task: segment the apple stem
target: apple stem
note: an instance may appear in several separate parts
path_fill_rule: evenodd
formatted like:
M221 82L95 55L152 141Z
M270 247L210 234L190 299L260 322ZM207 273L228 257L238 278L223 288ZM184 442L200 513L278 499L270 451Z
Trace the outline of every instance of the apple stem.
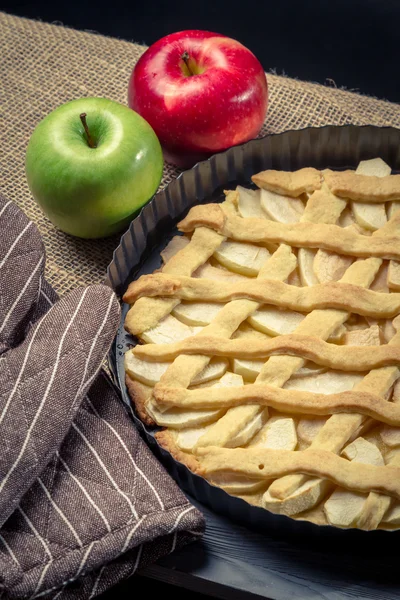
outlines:
M80 115L80 119L84 128L86 135L88 144L90 148L96 148L96 144L94 143L89 130L86 120L86 113L81 113Z
M185 50L181 56L181 58L184 62L188 71L190 76L196 75L193 73L189 65L189 61L190 57L188 52L186 51Z

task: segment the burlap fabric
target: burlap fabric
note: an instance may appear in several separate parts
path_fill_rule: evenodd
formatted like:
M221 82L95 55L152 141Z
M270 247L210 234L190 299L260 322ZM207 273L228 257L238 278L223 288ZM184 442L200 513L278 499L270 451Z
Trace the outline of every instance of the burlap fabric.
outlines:
M36 228L13 202L0 199L0 598L86 598L93 597L148 563L201 535L204 521L148 449L126 413L106 375L99 370L119 323L119 304L113 292L103 284L77 288L57 302L56 294L43 278L45 261L42 241Z
M1 50L0 73L0 191L21 206L27 215L38 224L47 252L46 277L59 293L73 289L77 285L95 283L103 280L106 268L112 257L112 253L118 242L119 236L100 241L84 241L72 238L56 230L42 214L30 195L24 175L24 154L30 136L38 121L59 105L71 99L89 95L103 96L125 103L127 99L127 86L131 71L145 47L124 41L19 18L0 13L0 44ZM270 74L268 78L270 90L270 106L262 134L279 132L284 130L329 124L367 124L400 126L400 106L329 87L302 82ZM166 165L162 187L178 174L177 169Z

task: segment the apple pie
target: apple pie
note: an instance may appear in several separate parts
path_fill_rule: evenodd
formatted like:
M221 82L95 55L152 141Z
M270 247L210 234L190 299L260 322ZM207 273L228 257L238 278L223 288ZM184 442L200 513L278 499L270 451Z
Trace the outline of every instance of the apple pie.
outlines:
M400 243L400 175L392 175L389 165L379 158L361 162L356 170L337 171L303 168L295 172L267 170L251 177L257 189L237 188L226 193L222 204L195 205L177 227L182 234L173 238L162 253L163 268L130 283L123 300L130 304L124 327L140 342L125 354L126 384L142 422L163 428L155 434L159 443L188 468L227 492L274 513L341 528L390 529L400 528Z

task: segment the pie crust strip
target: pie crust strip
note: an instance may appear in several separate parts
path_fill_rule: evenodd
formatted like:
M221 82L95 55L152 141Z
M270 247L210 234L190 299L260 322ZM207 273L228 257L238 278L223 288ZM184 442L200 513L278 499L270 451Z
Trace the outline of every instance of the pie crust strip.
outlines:
M182 354L200 354L210 356L219 356L251 360L267 358L273 355L284 355L297 356L323 366L342 371L368 371L375 368L394 365L400 367L400 348L392 345L368 346L350 346L331 344L315 336L288 334L264 340L253 339L250 344L245 338L233 339L228 339L212 336L194 336L175 343L165 344L153 344L139 345L132 349L132 353L139 358L147 360L162 361L170 361Z
M162 269L162 273L173 275L183 275L190 276L199 266L203 265L221 244L225 238L209 228L200 228L195 229L189 244L172 257ZM137 335L148 329L155 327L161 319L168 315L175 307L179 303L179 299L163 298L139 298L126 314L125 327L132 335ZM124 294L123 300L128 303L129 301Z
M259 308L259 304L249 300L239 300L228 303L219 313L216 318L197 335L199 336L215 335L228 338L234 333L241 323L247 319L253 312ZM201 355L179 355L168 368L153 391L160 385L187 388L195 376L208 364L210 357ZM296 267L297 261L290 247L282 244L271 257L265 263L258 274L258 278L268 277L277 274L285 280ZM244 408L238 407L228 411L217 423L222 423L228 436L231 428L228 422L233 421L235 427L238 420L237 417L233 418L233 412ZM246 407L250 419L263 409L256 405Z
M260 406L256 411L256 405L244 405L229 409L225 416L215 423L198 441L197 447L210 446L224 446L261 410ZM332 310L317 310L308 314L302 322L296 329L296 333L318 336L327 339L336 328L347 320L349 315L346 311ZM304 365L304 359L290 356L273 356L265 364L257 378L256 383L262 383L282 387L290 377ZM382 263L380 259L373 258L355 263L348 268L342 279L343 282L354 281L357 285L368 287L374 279Z
M310 193L320 188L322 180L322 173L314 168L308 167L293 172L287 171L266 170L252 176L252 181L259 187L271 191L275 193L293 197L297 197L306 192Z
M332 452L339 452L354 433L361 426L365 420L365 416L355 412L352 414L336 414L331 416L324 425L312 442L310 446L311 449L323 449ZM384 398L400 374L398 367L382 367L382 368L371 370L360 383L355 386L352 392L367 392ZM300 486L307 481L303 475L291 475L274 481L269 488L270 495L276 498L284 499L289 496ZM400 345L400 335L398 332L389 343L391 345ZM322 486L323 482L314 482ZM316 494L315 496L315 504L318 500Z
M260 406L267 406L284 413L301 414L320 416L331 415L337 413L355 413L373 418L378 421L394 426L400 426L400 405L385 401L380 397L371 393L360 391L347 391L329 395L295 390L287 390L263 383L255 383L239 387L229 388L210 388L191 390L157 385L154 390L154 397L158 403L171 407L194 409L219 409L251 403L256 403Z
M244 299L227 303L221 310L212 322L200 331L197 336L206 336L211 335L223 337L230 337L240 325L244 321L256 310L259 308L259 304L250 300ZM184 387L188 387L195 376L208 364L210 357L198 355L194 356L184 355L177 357L164 374L159 382L165 385L176 385ZM297 260L290 247L282 245L266 262L260 271L258 277L262 277L271 270L280 272L283 278L287 278L291 272L296 268Z
M198 450L201 460L201 465L204 473L212 482L212 475L218 473L229 472L254 478L267 480L274 479L293 473L299 472L307 475L330 480L338 486L363 493L373 491L391 496L400 500L400 467L390 465L378 466L349 461L329 451L309 449L302 451L278 450L251 448L237 448L233 449L213 447Z
M327 184L332 192L337 196L364 203L380 203L400 199L400 175L388 175L383 177L368 175L357 174L354 170L340 171L332 171L328 169L323 172L324 180Z
M244 405L230 408L224 416L215 423L211 427L198 441L196 447L201 447L214 445L223 446L231 442L249 422L264 410L256 405ZM263 382L280 387L299 369L304 365L304 360L300 358L287 356L271 357L265 364L256 381ZM307 315L303 322L296 330L301 333L310 333L327 339L331 333L348 318L348 313L335 310L324 311L318 310ZM358 285L368 287L372 282L382 262L380 259L368 259L350 267L342 278L344 282L353 282ZM346 203L336 198L331 194L326 194L323 201L323 205L319 206L318 212L312 211L307 216L315 218L319 217L326 222L336 222L344 208ZM278 271L273 278L283 280Z
M341 171L333 171L328 169L321 171L309 167L292 172L271 170L263 171L252 176L252 181L259 187L286 196L297 197L305 192L310 193L321 188L322 183L326 183L329 188L334 195L351 200L367 203L380 203L400 199L400 175L390 175L383 177L359 174L353 170Z
M307 477L303 475L290 475L272 483L268 491L270 497L282 497L281 510L288 514L311 507L320 501L326 492L326 480L316 480L310 481L307 491L307 506L304 498L299 498L294 502L297 493L307 485ZM330 418L325 426L327 433L325 437L321 431L321 443L331 447L334 451L339 452L348 439L360 429L366 420L362 417L338 414ZM358 527L369 528L376 528L387 508L387 498L371 493L365 504L359 520ZM394 368L380 369L369 374L364 383L367 389L369 384L379 393L385 395L398 374L398 370ZM397 234L397 224L391 221L374 233L374 236ZM312 448L317 440L313 440ZM377 383L380 377L380 385ZM330 445L329 439L332 435ZM323 187L327 185L324 182Z
M301 287L290 285L278 280L258 280L227 282L221 282L216 286L215 281L206 279L197 279L185 276L172 276L162 273L156 273L142 276L137 280L131 283L124 297L125 301L131 302L143 296L171 296L176 299L189 301L226 302L237 299L249 299L262 304L269 304L302 312L309 312L313 310L330 308L343 310L365 316L377 318L388 318L396 316L400 310L400 293L384 293L365 289L351 283L335 282L330 282L309 287Z
M335 224L343 211L347 205L346 201L332 194L326 184L323 184L320 190L316 190L309 198L306 204L304 212L301 218L301 222L308 222L324 224Z
M358 520L358 527L369 530L376 529L384 517L391 504L391 498L375 492L371 492L368 497ZM400 467L400 455L399 448L395 448L390 453L387 462L388 465Z
M222 235L236 241L255 243L285 243L295 247L323 249L347 256L364 257L374 256L389 259L400 259L400 215L396 212L390 221L382 229L383 236L367 236L359 234L352 228L344 228L332 224L307 222L303 221L295 223L285 224L255 217L247 218L239 217L225 211L223 205L210 204L194 206L188 213L187 217L178 224L178 228L184 232L190 232L199 227L204 226L215 230ZM384 233L390 224L389 232L395 229L396 233L391 235Z
M380 382L382 385L380 386L381 388L382 389L390 387L390 382L391 382L395 379L396 375L397 372L398 375L398 371L397 368L391 367L387 367L389 368L375 369L376 371L381 371L382 376L385 381L383 385L383 380ZM273 357L264 365L263 372L267 366L266 370L271 372L272 370L267 368L269 367L268 366L272 367L272 364L276 361L282 360L286 360L293 363L293 364L296 363L300 366L303 362L302 358L298 358L291 356L279 356L277 357ZM391 237L395 236L394 237L398 236L398 224L395 222L391 222L387 225L390 225L391 229L388 227L382 228L378 231L383 233L387 236L389 233ZM336 313L339 318L341 311L343 315L343 311L339 310L333 310L335 309L332 310L324 310L326 311L318 310L314 310L314 312L310 314L313 315L321 312L320 316L322 320L324 316L329 316L329 314L335 315L334 314ZM226 328L224 321L224 319L221 319L218 324L216 323L217 327L224 329ZM231 302L230 301L230 305L235 305L244 304L245 301L236 300ZM236 407L236 408L243 409L251 408L256 409L258 408L260 410L261 407L254 406L252 407L247 405L247 406ZM196 357L186 355L186 357L189 361L190 363L190 359L195 358L202 358L202 357L197 355ZM379 494L372 492L369 499L374 497L380 498ZM348 415L342 414L344 415L337 415L335 416L352 417L356 417L356 416L360 417L360 415ZM232 212L233 211L229 211L228 218L236 218ZM327 217L325 221L323 221L327 223L331 222L330 219L328 212L327 211ZM374 380L374 377L371 382L371 380L368 381L371 383L378 383L378 382ZM283 378L282 377L282 373L279 373L277 379ZM340 206L340 199L336 198L338 206ZM228 310L226 314L227 319L228 321L229 312ZM227 211L223 209L223 211L227 216ZM229 413L230 411L234 412L236 410L234 409L230 409ZM322 190L318 190L318 191L314 193L316 194ZM164 301L164 298L161 298L160 301ZM325 217L321 216L321 220L325 219L323 218ZM308 331L304 331L304 333L309 333ZM315 208L317 208L317 204L315 204ZM220 216L216 217L220 220ZM369 179L368 177L369 181L368 183L370 183L370 176ZM207 360L208 363L207 357L203 357ZM308 203L309 205L311 199L310 199ZM383 232L383 230L384 229L387 231ZM327 185L323 184L323 187ZM225 224L225 220L223 224L224 226ZM254 301L253 304L257 304ZM313 217L312 216L310 213L310 217ZM252 303L251 299L249 302ZM327 208L325 206L324 210ZM307 316L305 320L306 322L307 318ZM280 384L281 386L284 382ZM218 424L219 423L215 424L217 426ZM381 498L384 498L382 495ZM384 500L387 501L387 498ZM310 218L310 222L312 219ZM332 197L335 198L335 196ZM375 200L372 201L375 202ZM374 387L373 384L372 387ZM162 387L159 388L162 389ZM308 317L310 316L309 314ZM235 340L238 341L240 340Z
M198 439L197 446L212 444L217 443L222 445L229 442L231 443L250 422L262 413L266 411L265 407L261 407L257 404L249 404L244 406L236 406L228 409L225 415L213 424L210 429ZM262 280L266 278L280 280L285 280L289 276L293 269L290 269L289 257L292 261L292 263L295 267L293 250L288 246L283 243L276 251L273 256L274 260L270 260L266 263L265 267L259 274L258 279ZM234 301L227 305L228 307L226 315L227 323L230 319L230 312L236 305ZM251 314L261 305L251 301L247 301L249 306L253 307Z
M357 527L367 530L372 530L377 528L384 517L392 502L392 499L388 496L381 495L375 492L371 492L368 497L363 506L363 508L357 522ZM386 464L388 464L399 467L400 465L400 447L395 447L386 455ZM393 392L393 402L400 404L400 397Z

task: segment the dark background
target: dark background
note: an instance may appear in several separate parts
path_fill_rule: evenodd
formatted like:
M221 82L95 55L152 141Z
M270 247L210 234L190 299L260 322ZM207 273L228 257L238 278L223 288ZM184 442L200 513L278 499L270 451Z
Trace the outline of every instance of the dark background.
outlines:
M334 85L400 103L400 0L163 0L85 0L36 0L32 1L0 0L0 10L49 22L60 22L65 25L149 44L168 33L191 28L212 30L238 39L255 53L267 71L272 69L300 79Z
M35 0L31 2L18 0L0 0L0 10L14 14L148 44L169 33L185 29L206 29L237 38L255 53L266 71L274 70L279 74L349 89L395 102L400 102L400 0L169 0L165 1L153 0L53 0ZM136 578L109 591L102 599L129 598L146 590L146 595L152 597L172 596L176 600L184 599L201 600L203 596L142 578Z

